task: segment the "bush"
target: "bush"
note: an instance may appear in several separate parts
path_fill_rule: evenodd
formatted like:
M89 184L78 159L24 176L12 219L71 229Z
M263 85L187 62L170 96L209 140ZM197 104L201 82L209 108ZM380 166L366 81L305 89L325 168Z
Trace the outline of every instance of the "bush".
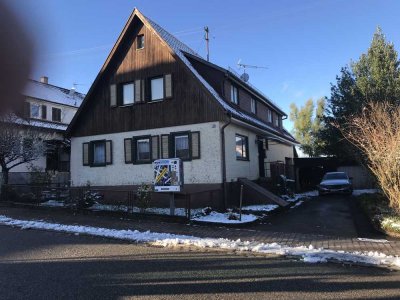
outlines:
M151 198L152 186L149 184L142 183L138 188L137 193L136 191L137 204L138 206L141 210L143 212L148 208L150 207L151 202Z

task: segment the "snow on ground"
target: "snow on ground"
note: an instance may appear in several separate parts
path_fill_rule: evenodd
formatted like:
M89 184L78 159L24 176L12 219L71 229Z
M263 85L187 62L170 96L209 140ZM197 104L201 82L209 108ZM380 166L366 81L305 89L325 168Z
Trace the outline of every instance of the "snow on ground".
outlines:
M312 245L306 246L291 247L282 245L275 243L262 243L236 240L236 241L220 238L221 239L209 238L200 238L192 236L178 235L163 233L157 233L148 231L144 232L140 232L136 230L121 230L75 225L65 225L40 221L32 221L13 219L0 214L0 224L9 226L18 227L22 229L40 229L77 234L84 234L112 238L127 240L137 242L145 242L154 245L168 247L173 247L179 245L195 246L201 248L216 248L247 252L296 256L300 257L304 262L313 263L324 263L330 260L375 265L382 265L400 267L400 258L383 254L378 252L349 252L328 250L323 248L315 249Z
M64 206L64 202L60 201L53 200L49 200L40 204L41 206L54 207L62 207Z
M358 196L364 194L371 194L378 193L381 191L377 189L355 189L357 190L353 190L353 194L352 195L354 196Z
M366 242L381 243L389 243L389 241L385 239L376 239L362 238L358 238L359 241Z
M295 208L299 206L305 202L302 200L301 200L299 201L294 205L291 207L289 208L291 209Z
M242 210L253 211L260 211L267 212L272 211L278 208L279 206L280 205L270 204L264 204L262 205L254 205L244 206L243 205Z
M242 214L241 221L237 220L232 220L228 219L228 218L231 213L221 213L213 211L208 215L202 215L196 216L192 218L193 221L202 222L211 222L215 223L232 224L236 224L247 223L252 222L258 219L255 215L249 214ZM233 215L234 215L238 218L239 218L239 214L234 213Z

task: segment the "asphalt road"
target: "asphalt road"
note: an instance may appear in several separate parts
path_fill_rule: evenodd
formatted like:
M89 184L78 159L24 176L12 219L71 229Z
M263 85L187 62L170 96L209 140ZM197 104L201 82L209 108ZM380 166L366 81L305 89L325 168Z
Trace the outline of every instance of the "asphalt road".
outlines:
M292 208L286 211L270 217L257 229L262 229L280 232L292 232L308 234L318 234L330 236L347 237L385 238L385 236L374 229L357 204L354 197L339 195L328 195L321 197L314 197L297 207Z
M358 299L375 298L398 299L400 295L400 273L378 268L347 266L332 264L308 264L284 258L247 255L213 251L194 251L188 248L170 249L151 247L101 238L33 230L22 230L9 227L0 226L0 299L120 299L134 297L154 299L176 299L180 298L211 299L262 299L275 298L310 299L337 298Z

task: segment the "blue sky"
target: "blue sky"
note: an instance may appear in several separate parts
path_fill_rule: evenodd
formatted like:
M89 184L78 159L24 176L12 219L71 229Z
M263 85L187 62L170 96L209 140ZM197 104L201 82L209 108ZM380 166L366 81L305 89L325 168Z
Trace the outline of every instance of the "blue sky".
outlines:
M172 33L200 54L205 56L205 47L203 27L207 25L210 29L210 51L211 61L223 67L231 67L240 72L236 65L239 59L246 64L269 67L266 69L249 69L250 81L288 113L291 102L301 105L309 98L317 98L330 95L330 82L335 82L335 78L341 68L367 50L376 27L381 26L388 39L394 43L397 50L400 50L400 19L398 15L400 8L400 1L341 0L333 1L326 0L288 1L213 1L203 0L185 1L173 0L169 1L95 0L6 0L25 24L36 45L35 67L30 77L37 79L43 75L48 76L50 83L69 88L76 82L78 91L86 92L96 76L134 7ZM284 121L287 128L292 127L289 121Z

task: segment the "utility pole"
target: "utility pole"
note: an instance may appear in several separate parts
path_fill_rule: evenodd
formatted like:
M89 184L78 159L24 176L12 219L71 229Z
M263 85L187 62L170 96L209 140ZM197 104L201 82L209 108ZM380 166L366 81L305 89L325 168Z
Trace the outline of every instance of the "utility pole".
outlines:
M205 33L206 46L207 56L207 61L209 61L209 30L208 26L206 26L204 27Z

